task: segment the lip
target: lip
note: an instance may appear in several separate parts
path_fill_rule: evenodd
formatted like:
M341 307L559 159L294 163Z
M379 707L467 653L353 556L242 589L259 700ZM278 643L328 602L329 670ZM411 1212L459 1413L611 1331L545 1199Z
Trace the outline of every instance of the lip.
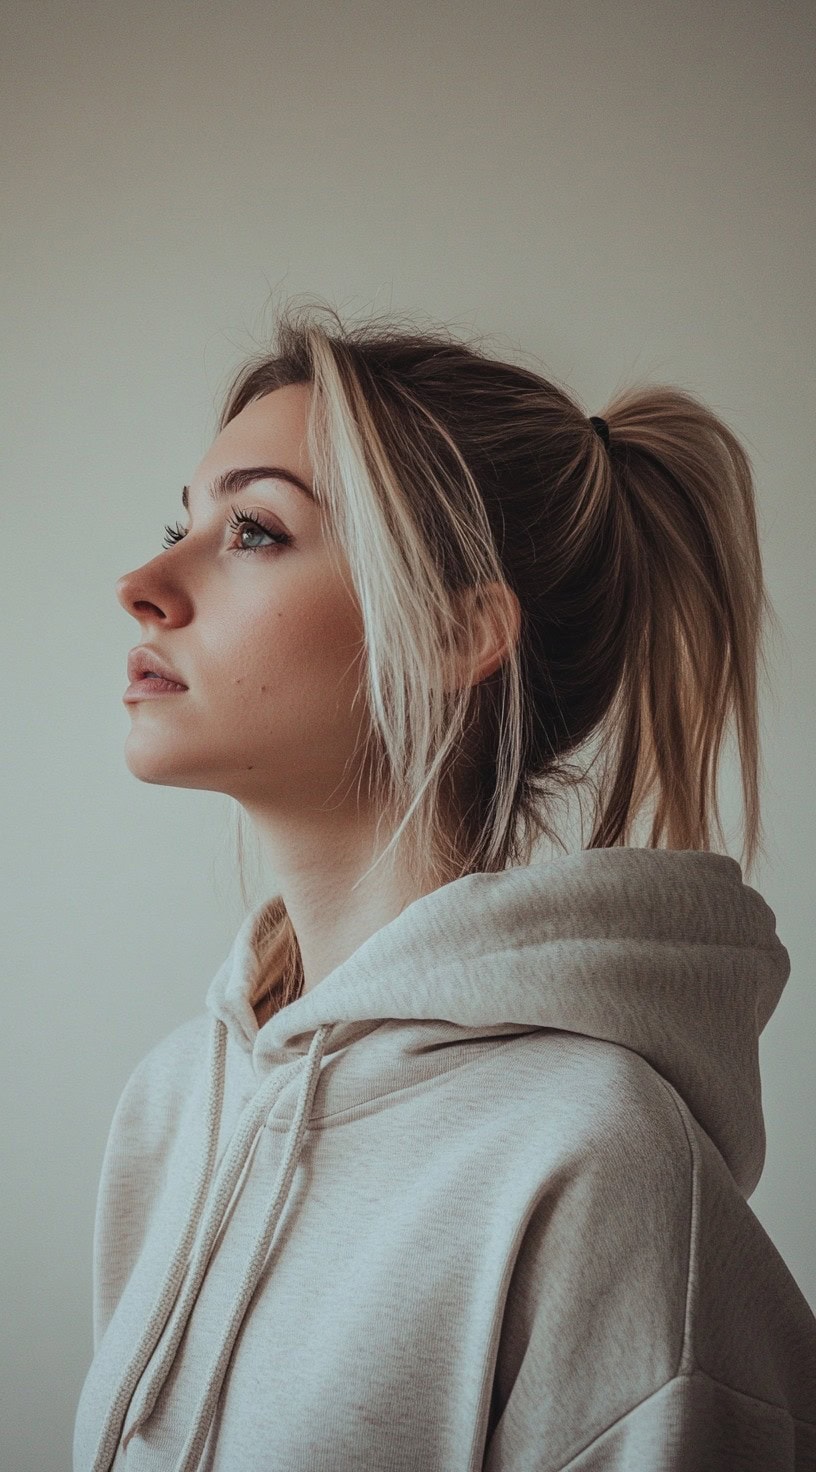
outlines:
M186 685L165 658L149 646L139 646L130 651L127 661L127 675L132 684L138 683L150 675L155 675L171 685L187 689ZM159 681L150 681L151 684Z
M186 693L188 688L178 677L176 672L163 657L147 645L137 647L130 651L127 661L127 672L130 683L122 698L124 702L131 703L164 695Z
M122 698L124 703L133 703L148 699L154 699L161 696L188 693L188 688L178 683L166 680L160 677L144 676L133 681L126 689Z

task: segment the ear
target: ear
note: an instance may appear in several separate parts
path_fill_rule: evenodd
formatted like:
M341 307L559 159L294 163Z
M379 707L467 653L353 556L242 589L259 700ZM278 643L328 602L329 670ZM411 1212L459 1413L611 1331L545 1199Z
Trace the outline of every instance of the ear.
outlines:
M462 590L458 596L460 610L458 623L452 632L456 652L451 656L452 688L479 683L497 670L508 657L518 640L521 624L521 611L517 596L505 582L492 581Z

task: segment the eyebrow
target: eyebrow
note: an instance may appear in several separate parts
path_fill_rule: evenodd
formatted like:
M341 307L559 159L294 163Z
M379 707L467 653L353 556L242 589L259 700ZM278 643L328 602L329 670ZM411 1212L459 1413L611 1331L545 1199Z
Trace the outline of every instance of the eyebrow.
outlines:
M314 502L314 491L303 481L292 472L282 467L270 466L258 466L254 467L237 467L229 469L216 476L208 489L209 498L214 502L233 496L254 482L264 479L275 479L287 481ZM184 509L189 512L189 486L183 486L181 499Z

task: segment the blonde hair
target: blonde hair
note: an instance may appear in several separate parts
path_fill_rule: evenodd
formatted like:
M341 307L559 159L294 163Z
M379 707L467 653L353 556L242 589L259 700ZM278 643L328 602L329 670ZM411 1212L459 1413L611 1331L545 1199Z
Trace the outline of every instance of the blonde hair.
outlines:
M382 319L346 326L331 306L289 304L277 313L273 347L247 360L232 378L219 419L219 431L249 403L286 384L310 384L307 437L317 503L325 509L331 540L347 561L362 616L366 661L365 690L371 733L365 768L391 838L378 863L398 845L407 865L440 885L462 874L528 863L541 836L563 846L552 817L558 795L589 783L595 799L589 849L626 844L645 805L653 804L647 847L709 849L712 823L725 844L717 797L717 766L728 720L735 719L741 769L746 869L763 849L759 802L758 666L766 670L764 618L775 618L762 575L751 462L732 430L701 401L676 386L638 384L619 390L601 412L610 427L608 448L568 391L531 370L490 356L475 342ZM258 938L262 959L256 998L267 992L276 1011L301 993L303 979L297 942L281 897L265 905ZM493 675L451 690L448 661L453 648L467 647L469 598L486 599L507 655ZM569 760L592 739L599 746L588 767ZM515 598L493 598L498 586Z

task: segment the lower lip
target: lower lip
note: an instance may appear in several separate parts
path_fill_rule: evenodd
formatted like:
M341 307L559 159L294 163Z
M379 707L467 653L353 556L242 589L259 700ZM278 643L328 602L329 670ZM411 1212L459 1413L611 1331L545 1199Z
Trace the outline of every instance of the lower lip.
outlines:
M187 693L187 687L161 678L151 677L144 677L131 683L122 697L124 703L132 703L145 699L157 698L165 695Z

